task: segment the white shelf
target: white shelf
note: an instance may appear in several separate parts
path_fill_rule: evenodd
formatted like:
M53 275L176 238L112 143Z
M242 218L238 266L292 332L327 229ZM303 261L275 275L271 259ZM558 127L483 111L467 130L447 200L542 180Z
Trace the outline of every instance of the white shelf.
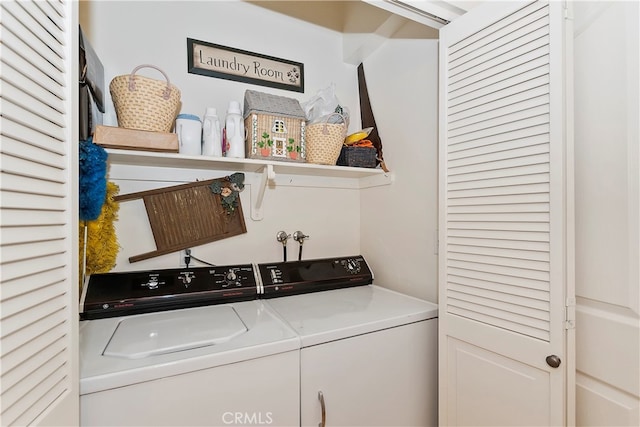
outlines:
M278 187L276 177L279 174L298 177L297 182L299 186L308 186L334 188L339 187L344 189L344 185L336 185L335 182L347 180L351 182L350 188L361 189L391 184L394 174L375 168L364 168L337 166L328 166L314 164L267 160L227 158L183 155L176 153L168 153L115 149L106 149L111 164L153 168L166 168L188 170L243 172L253 174L248 183L252 185L251 198L251 217L255 220L262 220L262 204L266 189Z

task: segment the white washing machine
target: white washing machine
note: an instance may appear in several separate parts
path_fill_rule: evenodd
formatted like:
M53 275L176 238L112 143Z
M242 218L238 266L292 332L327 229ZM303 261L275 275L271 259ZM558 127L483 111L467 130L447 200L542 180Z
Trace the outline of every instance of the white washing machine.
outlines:
M252 265L241 266L110 274L92 276L86 286L81 307L83 319L80 324L80 404L82 425L148 425L152 426L171 425L259 425L264 424L286 426L299 425L299 339L293 330L276 317L270 308L260 300L256 300L257 286ZM223 302L249 298L249 301Z
M295 330L301 340L300 361L300 381L301 426L437 426L437 305L373 285L357 286L372 281L373 276L362 256L348 258L259 265L264 293L269 305ZM311 290L322 292L305 293Z

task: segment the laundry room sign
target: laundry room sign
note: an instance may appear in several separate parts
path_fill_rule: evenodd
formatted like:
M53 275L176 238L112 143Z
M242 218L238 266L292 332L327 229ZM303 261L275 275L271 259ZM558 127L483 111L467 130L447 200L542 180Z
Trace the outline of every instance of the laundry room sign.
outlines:
M188 62L188 73L271 87L298 92L304 92L304 68L302 63L286 60L202 41L187 38Z

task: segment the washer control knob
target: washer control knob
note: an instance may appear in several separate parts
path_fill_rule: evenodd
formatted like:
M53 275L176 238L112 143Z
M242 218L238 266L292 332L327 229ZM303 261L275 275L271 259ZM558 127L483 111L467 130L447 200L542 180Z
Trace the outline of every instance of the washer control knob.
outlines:
M187 289L190 284L195 276L195 275L192 271L187 271L178 276L182 283Z
M241 285L240 281L241 277L237 274L237 269L230 268L226 274L225 277L225 285L223 285L223 287L232 286L232 285L239 286Z
M143 287L145 287L150 290L157 289L159 286L158 278L156 277L150 277L147 283L142 284Z

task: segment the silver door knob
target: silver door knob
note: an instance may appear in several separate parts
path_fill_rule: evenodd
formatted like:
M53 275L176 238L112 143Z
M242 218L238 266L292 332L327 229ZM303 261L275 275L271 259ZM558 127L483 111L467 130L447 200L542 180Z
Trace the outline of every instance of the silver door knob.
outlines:
M554 355L550 355L546 357L546 362L549 366L553 368L557 368L559 367L561 363L561 359L558 356Z

